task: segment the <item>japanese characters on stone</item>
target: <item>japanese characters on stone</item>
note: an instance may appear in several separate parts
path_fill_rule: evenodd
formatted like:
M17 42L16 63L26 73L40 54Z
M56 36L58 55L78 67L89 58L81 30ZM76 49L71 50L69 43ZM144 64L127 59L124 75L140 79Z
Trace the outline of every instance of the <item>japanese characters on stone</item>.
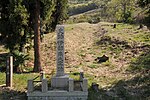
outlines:
M57 27L57 72L64 72L64 27L60 25L60 26Z

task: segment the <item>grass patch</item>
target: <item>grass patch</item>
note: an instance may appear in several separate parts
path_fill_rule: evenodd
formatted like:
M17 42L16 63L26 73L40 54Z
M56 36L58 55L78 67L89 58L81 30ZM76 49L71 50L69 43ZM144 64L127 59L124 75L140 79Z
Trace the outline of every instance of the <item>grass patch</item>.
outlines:
M27 81L30 79L32 79L36 77L38 75L36 74L31 73L29 74L14 74L13 78L14 76L13 80L14 78L13 83L14 81L13 87L17 90L21 91L25 91L27 86Z
M6 76L6 74L4 73L0 73L0 85L5 84Z
M144 42L149 43L150 39L150 32L142 32L140 33L136 35L135 35L133 39L136 41L140 42Z
M98 68L99 67L98 64L94 64L94 63L90 65L87 66L90 68Z
M15 90L20 91L25 91L27 86L27 81L30 79L32 79L36 77L37 76L39 75L35 73L20 74L15 74L14 72L13 77L13 86ZM0 84L5 84L6 76L6 74L4 73L0 73L0 77L1 75L0 80Z
M79 72L75 72L76 69L77 71L80 67L84 69L85 73L85 78L89 79L88 80L89 94L89 100L112 100L127 99L128 93L126 95L127 90L123 90L124 87L117 88L121 85L117 82L120 80L124 80L125 79L130 81L130 75L134 75L134 73L126 73L125 71L129 65L131 66L131 70L133 71L137 70L141 71L141 69L145 69L149 71L150 59L149 51L148 53L149 46L145 46L150 44L149 40L150 42L149 32L147 32L141 29L142 30L137 30L137 26L127 24L117 23L117 28L114 29L113 26L114 23L101 23L101 22L98 24L88 24L90 26L86 26L88 23L71 25L66 25L66 32L65 34L71 37L75 35L74 34L70 34L74 32L80 33L71 39L70 38L68 43L73 43L76 47L75 48L78 48L76 52L72 53L69 51L75 51L75 50L73 46L72 48L71 46L65 49L68 50L68 59L72 58L73 57L74 61L72 60L68 60L68 65L73 66L71 67L67 67L71 69L68 69L73 71L70 75L70 77L76 80L80 79L79 78ZM52 35L47 34L46 36L45 34L45 42L42 43L42 47L43 55L42 54L44 66L53 66L55 65L54 61L56 60L54 55L55 53L55 49L56 45L54 41L55 37L55 34L50 34ZM27 81L29 79L38 76L38 74L28 73L30 74L14 74L13 80L14 82L14 89L18 91L26 91ZM98 57L103 55L107 55L110 58L109 61L102 63L98 64L94 62L94 58ZM131 84L134 84L132 91L132 87L128 85L130 84L124 84L129 87L129 93L131 89L131 93L128 94L136 94L135 91L137 91L141 94L140 88L135 90L134 89L139 83L139 80L135 80L135 84L133 80L132 82L131 80ZM109 90L103 91L105 88L109 89L112 87L113 90L110 92L114 94L117 93L118 98L113 97L108 98L107 94L105 99L105 97L102 97L106 94L103 92L109 92ZM96 92L90 89L91 85L94 82L99 84L100 92ZM0 84L5 84L5 73L0 73ZM139 87L141 87L141 85L145 83L149 84L148 78L145 79L140 81L143 81ZM84 45L84 49L82 45L81 44L81 49L76 46L76 43L80 43ZM101 35L102 31L102 28L107 31L104 35ZM89 39L87 38L91 36L91 39L85 43L84 41ZM91 45L88 45L91 41L95 43L95 44ZM144 96L150 92L143 93L145 92L142 92ZM31 66L25 70L31 70ZM86 16L81 16L84 21L85 17ZM84 39L80 40L81 37L84 37ZM86 58L90 58L88 60L88 62ZM147 90L144 87L143 90ZM93 34L88 34L88 33L92 33ZM77 41L78 42L73 42L73 41ZM98 42L100 44L96 44ZM33 52L30 54L34 54ZM92 71L95 70L95 72ZM0 93L2 93L1 90ZM77 19L72 19L75 20ZM131 60L131 65L130 63ZM74 64L69 64L72 63ZM89 68L86 67L88 66ZM3 99L6 100L8 99Z
M79 77L80 73L78 72L72 72L74 73L70 73L69 76L75 80L79 80L80 75Z
M132 58L131 63L129 69L133 71L139 70L137 71L144 70L149 70L150 68L150 51L147 52L143 53L138 57L136 58Z

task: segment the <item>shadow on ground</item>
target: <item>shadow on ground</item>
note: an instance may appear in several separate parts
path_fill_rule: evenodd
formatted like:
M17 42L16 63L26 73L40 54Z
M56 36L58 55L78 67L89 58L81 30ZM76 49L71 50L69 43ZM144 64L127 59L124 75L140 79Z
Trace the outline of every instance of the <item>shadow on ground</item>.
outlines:
M113 86L105 88L99 88L99 90L97 91L93 90L90 86L89 91L89 95L88 100L150 100L150 47L148 46L145 48L147 49L143 48L141 49L145 49L143 53L139 56L133 61L131 61L130 65L130 69L125 72L130 73L132 73L134 77L132 79L126 80L121 80L114 84ZM18 91L7 89L9 88L4 87L0 87L0 91L3 91L1 92L0 93L0 100L27 100L26 94L27 93Z
M143 53L133 61L131 62L130 67L130 71L135 72L148 71L150 70L150 47L148 48L149 50L148 50Z
M106 89L99 89L99 91L98 92L94 91L91 87L89 90L89 96L88 100L150 100L150 72L148 72L143 75L142 75L135 77L132 79L125 81L122 80L118 82L113 86Z
M128 73L132 73L133 74L133 78L128 80L121 80L116 83L113 86L109 87L105 88L107 89L102 89L100 88L98 92L94 91L91 86L91 88L89 88L89 96L88 100L150 100L150 49L135 58L135 60L130 63L130 67L129 70L125 71Z
M26 93L24 92L17 91L7 88L3 86L1 86L0 89L0 100L27 100L26 95Z

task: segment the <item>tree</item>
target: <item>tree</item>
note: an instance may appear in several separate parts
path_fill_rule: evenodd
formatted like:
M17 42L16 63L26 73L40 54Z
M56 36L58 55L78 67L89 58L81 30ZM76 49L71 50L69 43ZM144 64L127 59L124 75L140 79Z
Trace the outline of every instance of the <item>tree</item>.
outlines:
M16 50L22 51L22 47L24 46L27 41L27 36L29 36L27 25L29 16L26 9L23 5L22 6L20 1L16 2L18 1L14 0L10 2L10 0L1 0L0 3L0 33L1 33L0 38L1 42L5 45L5 47L9 49L11 53Z
M108 14L112 19L113 17L113 20L121 22L131 22L132 20L132 15L134 11L135 7L135 5L136 1L134 0L111 0L108 4L108 10L107 8Z
M10 53L13 54L15 63L14 64L14 71L17 71L19 67L21 64L18 58L23 58L22 60L26 60L23 57L23 56L27 56L27 54L22 53L22 55L19 55L21 54L17 52L23 52L24 46L31 43L31 33L29 31L28 25L28 21L29 15L26 8L21 4L22 2L20 1L12 0L1 0L0 3L0 43L4 45L8 50L9 48Z
M138 0L138 3L140 7L144 9L142 12L146 12L145 16L146 15L147 15L145 19L147 24L150 24L150 0Z
M93 0L94 3L98 5L97 6L101 9L100 14L100 16L106 18L108 13L107 12L107 6L108 2L112 1L110 0Z
M140 7L143 7L150 6L150 0L138 0L138 3ZM150 9L150 8L149 7L149 9Z
M32 39L32 36L34 36L34 67L33 71L35 72L39 72L42 68L41 69L40 50L40 39L41 27L45 26L45 32L49 32L54 30L57 24L57 23L61 23L63 20L63 19L67 18L67 11L66 13L67 5L67 0L1 0L0 3L0 38L2 39L2 43L11 51L9 52L14 52L15 50L20 51L21 51L21 48L24 47L27 42Z

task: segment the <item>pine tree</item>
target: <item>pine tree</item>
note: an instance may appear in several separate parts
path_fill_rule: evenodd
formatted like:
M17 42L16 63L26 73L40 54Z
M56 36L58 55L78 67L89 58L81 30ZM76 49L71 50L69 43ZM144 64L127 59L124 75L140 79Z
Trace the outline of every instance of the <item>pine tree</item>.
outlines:
M29 14L27 13L27 9L21 4L21 0L17 1L18 0L1 0L0 3L0 34L1 32L0 38L1 42L5 45L5 47L9 49L11 53L16 50L22 51L22 48L25 44L27 42L27 38L30 34L28 30L28 22Z
M1 0L0 3L0 38L2 43L12 52L16 50L21 51L21 49L28 41L32 39L32 35L34 35L34 67L33 71L35 72L39 72L42 68L41 66L40 51L40 40L41 30L40 28L45 26L45 32L47 32L54 31L55 27L56 27L57 23L61 23L63 20L63 19L67 18L67 11L66 13L67 7L67 0Z

